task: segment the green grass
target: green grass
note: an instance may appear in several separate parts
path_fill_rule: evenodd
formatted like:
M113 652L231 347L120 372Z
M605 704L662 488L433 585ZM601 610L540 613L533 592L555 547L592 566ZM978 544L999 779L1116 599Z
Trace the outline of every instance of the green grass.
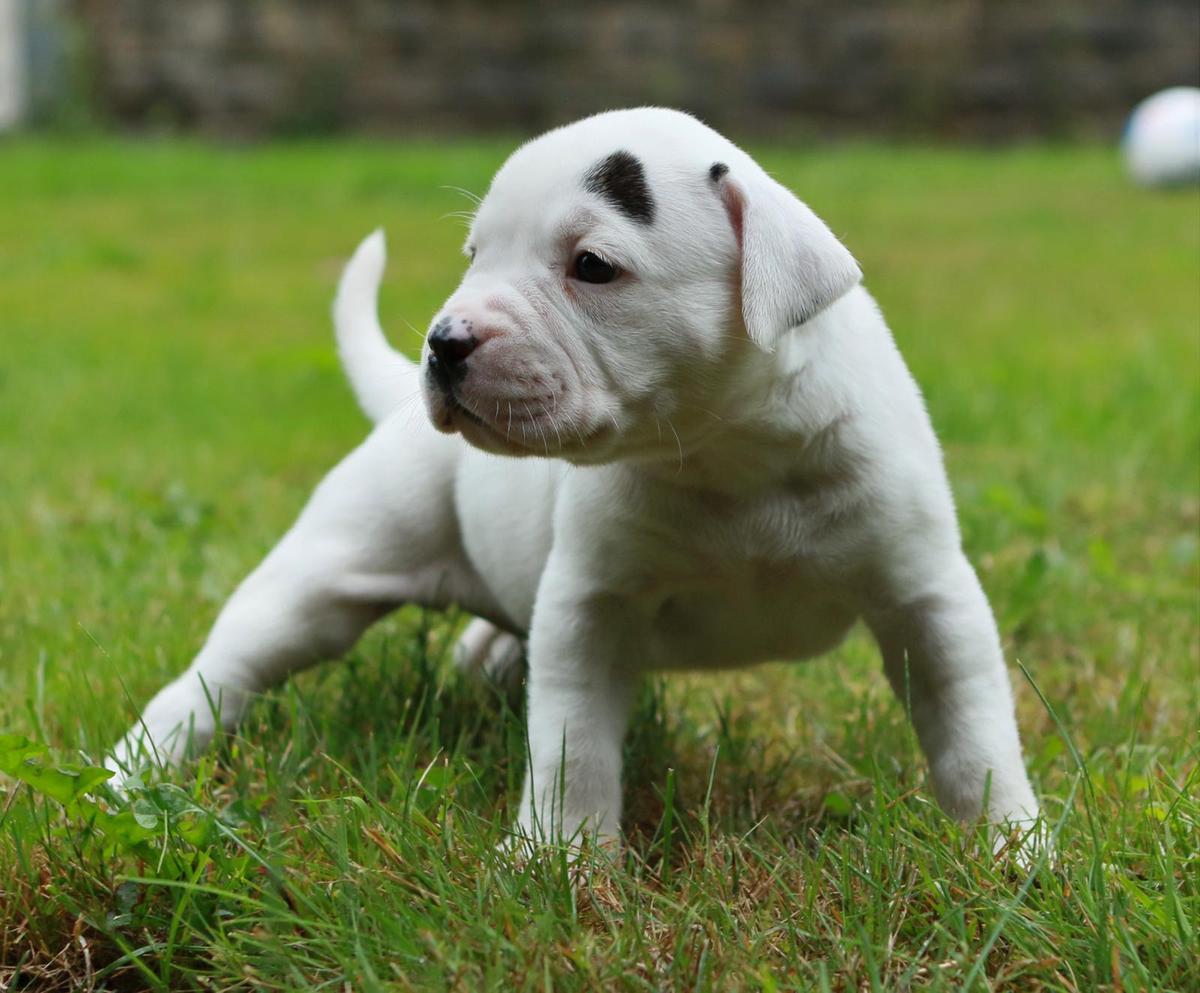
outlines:
M819 210L855 251L925 394L945 446L969 550L995 606L1012 664L1028 760L1059 840L1059 864L1023 870L988 856L979 830L949 824L932 803L912 735L863 635L817 663L650 683L627 747L628 852L582 876L555 853L522 868L495 856L521 771L523 720L484 688L463 682L445 663L455 619L406 611L377 627L347 661L310 672L259 703L239 735L172 778L119 804L78 772L123 730L152 692L189 661L226 595L282 532L322 473L365 432L334 359L327 311L339 264L367 230L386 225L393 255L381 306L394 338L407 348L458 278L461 198L449 186L481 191L506 151L501 144L282 146L235 150L174 143L0 143L0 732L0 760L23 779L0 778L0 989L787 990L943 989L1200 990L1200 818L1197 732L1200 710L1200 197L1134 190L1106 149L1036 148L996 152L867 147L791 153L761 149L767 165Z

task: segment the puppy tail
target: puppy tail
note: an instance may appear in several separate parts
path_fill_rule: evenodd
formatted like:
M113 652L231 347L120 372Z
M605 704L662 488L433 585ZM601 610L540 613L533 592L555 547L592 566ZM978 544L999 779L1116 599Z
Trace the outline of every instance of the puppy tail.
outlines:
M386 244L383 229L377 229L361 243L343 271L333 308L333 313L339 357L360 406L370 420L377 423L382 420L413 392L415 365L389 344L378 319L377 295L386 260Z

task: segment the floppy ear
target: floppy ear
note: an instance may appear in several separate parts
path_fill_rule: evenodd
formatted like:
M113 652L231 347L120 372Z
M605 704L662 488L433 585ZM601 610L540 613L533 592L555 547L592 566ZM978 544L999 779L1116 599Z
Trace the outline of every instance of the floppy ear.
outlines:
M861 270L853 257L826 225L788 190L759 169L734 177L722 163L715 163L709 175L718 188L735 233L740 251L742 312L744 323L751 340L765 351L772 351L783 332L815 316L855 286L861 279Z

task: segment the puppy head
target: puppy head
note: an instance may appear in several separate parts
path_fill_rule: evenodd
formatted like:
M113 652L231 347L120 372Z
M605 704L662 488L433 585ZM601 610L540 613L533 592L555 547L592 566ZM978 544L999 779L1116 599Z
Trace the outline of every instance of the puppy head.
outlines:
M605 113L548 133L517 150L497 174L474 219L464 250L471 261L460 285L434 318L423 353L425 401L434 424L486 450L515 455L559 456L581 464L628 458L676 457L682 432L715 415L706 404L724 380L753 354L773 350L780 337L827 307L857 283L861 273L849 253L816 216L732 143L688 115L660 108Z

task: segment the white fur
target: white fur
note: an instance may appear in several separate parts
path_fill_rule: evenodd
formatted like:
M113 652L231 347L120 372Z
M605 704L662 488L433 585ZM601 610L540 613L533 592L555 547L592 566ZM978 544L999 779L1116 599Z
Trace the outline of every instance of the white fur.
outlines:
M380 233L368 238L345 269L335 310L341 352L363 407L380 424L323 482L291 531L230 599L191 669L159 694L117 750L114 765L133 766L147 747L169 762L212 735L215 718L232 727L246 698L308 664L343 653L372 621L400 603L460 604L489 622L469 628L461 654L468 666L511 665L528 636L529 772L517 824L520 833L617 835L621 808L621 742L638 675L652 669L728 667L826 653L862 618L877 638L892 685L908 700L940 803L957 818L985 812L995 821L1029 822L1038 810L1023 767L1008 680L992 613L963 551L940 451L920 395L851 256L823 223L738 148L691 117L668 110L644 109L602 114L552 132L518 149L495 177L467 239L474 260L440 314L472 321L481 339L453 404L385 343L374 312L385 247ZM640 159L657 209L651 225L626 216L582 184L591 166L618 149ZM573 259L586 249L624 270L614 283L593 286L571 278ZM430 420L400 407L422 390ZM719 161L729 168L714 181L709 168Z
M408 379L410 363L390 346L379 323L375 298L386 260L386 246L383 231L378 229L363 241L347 269L334 302L334 319L339 356L362 409L371 421L378 422L394 408L398 393Z

